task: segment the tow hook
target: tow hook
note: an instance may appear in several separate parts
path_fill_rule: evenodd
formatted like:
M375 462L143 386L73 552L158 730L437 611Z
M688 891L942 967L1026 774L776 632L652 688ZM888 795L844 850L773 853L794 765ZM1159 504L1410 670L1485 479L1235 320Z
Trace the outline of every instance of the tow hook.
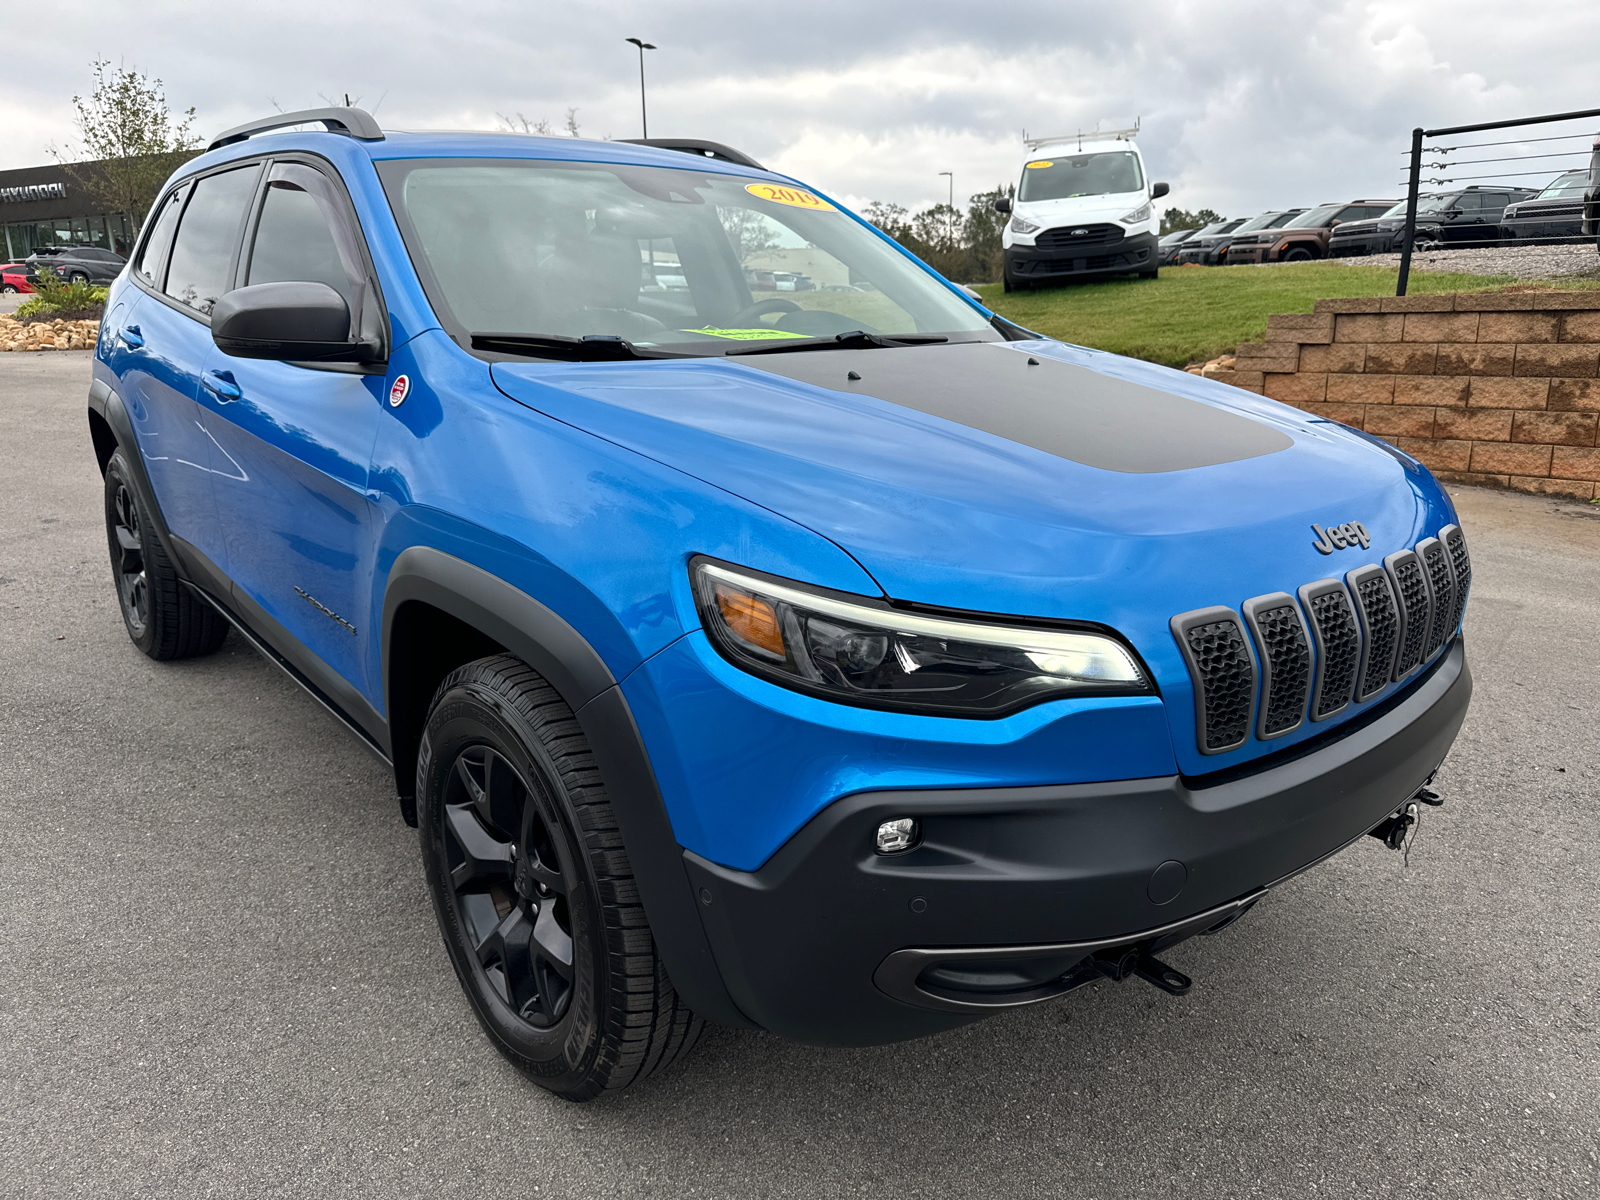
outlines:
M1175 996L1186 995L1194 984L1189 977L1164 963L1138 946L1096 953L1084 966L1103 977L1118 982L1135 975L1154 986Z
M1438 808L1444 804L1443 797L1427 785L1433 781L1431 775L1409 800L1383 821L1368 831L1368 835L1379 839L1388 848L1395 851L1405 850L1420 824L1420 804Z

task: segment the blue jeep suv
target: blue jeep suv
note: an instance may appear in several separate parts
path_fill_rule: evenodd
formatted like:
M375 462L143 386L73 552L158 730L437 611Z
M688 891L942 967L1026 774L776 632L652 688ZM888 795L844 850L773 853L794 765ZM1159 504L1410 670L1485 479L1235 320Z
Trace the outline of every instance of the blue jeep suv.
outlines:
M1471 566L1449 499L1416 460L1364 434L1212 381L1042 338L995 316L825 196L714 142L616 143L501 135L384 132L360 109L292 113L230 131L172 176L109 296L88 405L117 593L131 640L156 660L210 653L232 628L311 693L394 773L402 817L416 825L443 943L478 1020L500 1050L547 1089L580 1100L625 1086L683 1055L708 1020L825 1044L863 1045L929 1034L1100 980L1137 976L1180 995L1191 982L1158 955L1234 921L1275 886L1371 832L1400 845L1465 714L1471 687L1459 630Z

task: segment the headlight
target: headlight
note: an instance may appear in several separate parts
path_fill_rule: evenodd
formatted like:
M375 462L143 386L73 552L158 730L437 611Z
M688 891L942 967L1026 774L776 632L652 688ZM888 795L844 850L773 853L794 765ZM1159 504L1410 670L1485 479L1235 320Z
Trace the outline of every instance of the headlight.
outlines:
M898 610L883 602L813 591L699 559L690 568L702 623L719 653L736 666L789 688L860 706L947 715L997 717L1049 699L1075 695L1151 694L1154 690L1131 650L1112 636L1078 629L1021 627L975 618L944 617Z
M1151 202L1147 202L1118 219L1121 223L1134 224L1148 220L1152 212Z
M1010 226L1012 232L1023 235L1028 235L1037 232L1041 227L1018 214L1013 216Z

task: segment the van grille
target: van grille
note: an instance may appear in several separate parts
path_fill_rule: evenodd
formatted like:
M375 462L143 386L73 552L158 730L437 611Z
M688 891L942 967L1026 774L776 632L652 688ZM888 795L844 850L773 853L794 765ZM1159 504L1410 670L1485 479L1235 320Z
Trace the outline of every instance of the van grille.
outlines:
M1379 696L1437 653L1459 627L1472 572L1464 532L1452 524L1411 549L1388 555L1381 566L1369 563L1348 573L1344 580L1328 578L1301 586L1295 596L1277 592L1245 601L1239 612L1219 605L1174 616L1170 625L1188 666L1195 692L1197 744L1203 754L1218 754L1241 747L1253 733L1263 741L1299 730L1307 717L1319 722Z
M1035 246L1040 249L1053 250L1064 250L1108 246L1121 241L1125 235L1121 226L1103 223L1053 228L1041 232L1035 239Z

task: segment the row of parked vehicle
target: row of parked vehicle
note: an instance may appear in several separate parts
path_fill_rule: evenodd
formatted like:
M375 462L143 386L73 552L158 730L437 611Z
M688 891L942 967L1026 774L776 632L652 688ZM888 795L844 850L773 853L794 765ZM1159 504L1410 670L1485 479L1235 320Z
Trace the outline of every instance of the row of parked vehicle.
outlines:
M1405 224L1407 201L1366 199L1266 212L1254 217L1219 221L1200 228L1172 231L1159 240L1159 265L1235 265L1243 263L1285 262L1399 252ZM1591 173L1587 169L1565 172L1541 189L1475 185L1419 197L1414 247L1421 250L1541 243L1584 242L1595 236L1584 232L1584 200Z
M111 250L91 246L66 245L42 247L22 262L0 264L0 293L26 293L36 291L39 266L49 267L65 281L109 284L121 272L126 260Z

